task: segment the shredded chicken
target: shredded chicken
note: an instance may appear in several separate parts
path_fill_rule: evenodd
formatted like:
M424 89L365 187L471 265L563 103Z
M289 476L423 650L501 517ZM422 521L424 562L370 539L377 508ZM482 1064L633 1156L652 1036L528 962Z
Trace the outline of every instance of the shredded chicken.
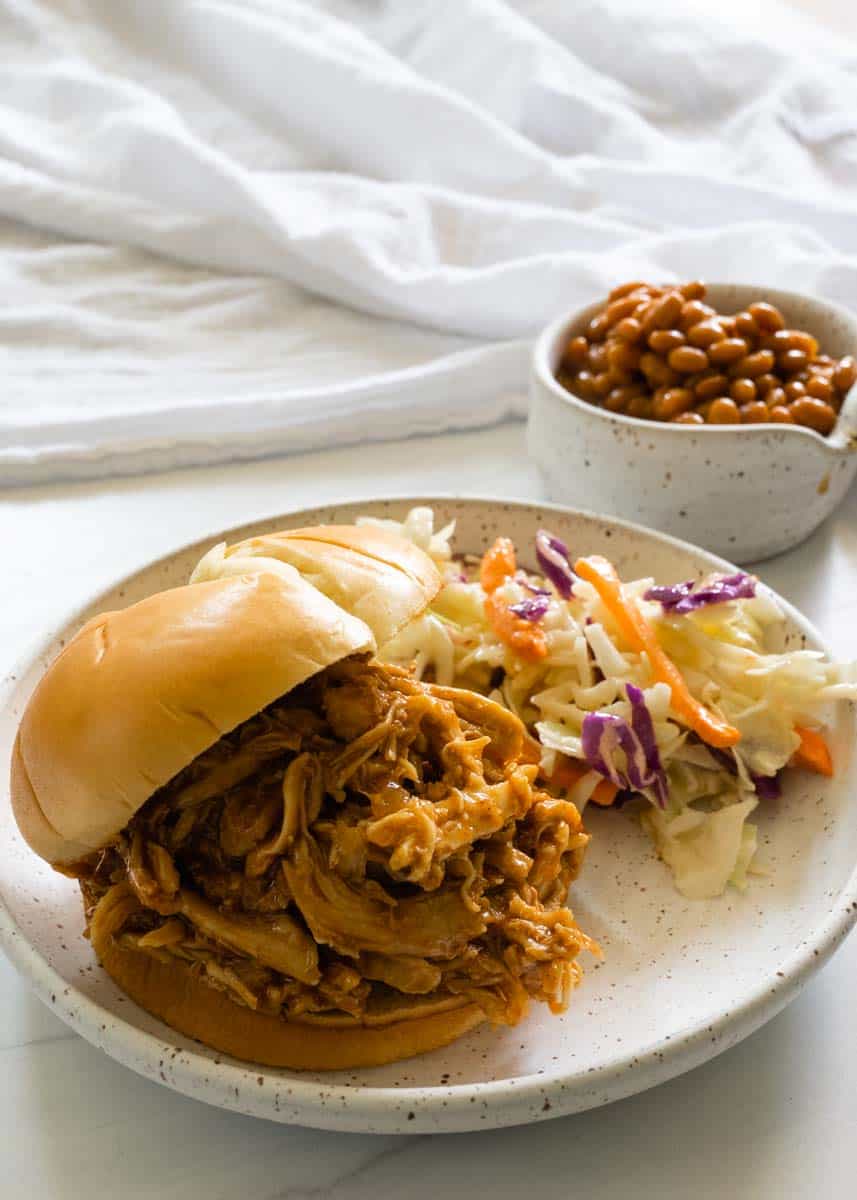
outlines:
M417 682L407 672L356 656L330 668L220 740L150 799L111 846L77 866L90 925L151 956L190 963L205 982L254 1010L294 1017L306 1013L362 1015L376 999L413 995L463 996L479 1004L492 1021L514 1023L534 998L562 1011L580 976L578 952L598 949L578 928L565 902L588 840L575 805L537 790L523 727L514 716L481 695Z
M222 944L282 973L308 984L315 984L320 980L317 945L295 919L285 912L267 916L257 914L221 912L191 892L180 892L180 912L202 935Z

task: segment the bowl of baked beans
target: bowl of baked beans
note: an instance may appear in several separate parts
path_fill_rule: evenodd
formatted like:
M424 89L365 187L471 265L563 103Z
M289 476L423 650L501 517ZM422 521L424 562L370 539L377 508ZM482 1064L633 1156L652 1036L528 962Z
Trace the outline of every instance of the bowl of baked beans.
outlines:
M778 553L802 541L836 506L857 473L857 316L837 305L794 292L749 285L709 284L694 280L676 283L624 282L584 309L554 322L538 339L533 356L528 441L552 499L623 516L700 543L733 561L748 562Z

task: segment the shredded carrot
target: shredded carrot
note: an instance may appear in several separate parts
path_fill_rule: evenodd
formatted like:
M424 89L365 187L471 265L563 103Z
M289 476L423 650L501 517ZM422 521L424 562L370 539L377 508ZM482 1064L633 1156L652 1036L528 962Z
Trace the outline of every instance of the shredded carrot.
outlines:
M823 735L816 731L806 727L797 726L794 731L800 738L800 745L790 760L790 765L806 769L831 778L834 773L831 754Z
M483 589L486 593L491 594L509 578L515 574L516 568L516 554L514 544L508 537L498 537L493 544L483 555L480 566L480 582Z
M549 779L550 783L562 789L569 790L590 770L587 765L569 757L564 756L559 759L555 768ZM606 807L612 805L619 791L618 787L608 779L602 779L596 786L590 798L596 804Z
M693 697L681 673L659 644L654 630L635 603L623 595L621 582L612 564L600 556L579 559L574 566L575 573L593 585L617 624L624 638L637 653L646 653L656 679L667 684L671 690L671 705L676 714L707 743L718 748L727 748L736 744L741 738L740 731L712 713Z
M546 657L548 652L547 638L544 630L534 623L518 617L496 593L492 592L485 597L485 612L492 629L502 641L522 657L531 661L538 661Z
M596 786L590 798L591 801L602 807L610 807L616 799L619 789L609 780L603 778Z
M480 566L480 583L486 593L485 610L489 623L499 638L522 657L536 662L546 657L548 650L546 635L538 625L516 615L496 593L505 581L515 574L517 564L514 544L509 538L498 537L493 544L484 554Z

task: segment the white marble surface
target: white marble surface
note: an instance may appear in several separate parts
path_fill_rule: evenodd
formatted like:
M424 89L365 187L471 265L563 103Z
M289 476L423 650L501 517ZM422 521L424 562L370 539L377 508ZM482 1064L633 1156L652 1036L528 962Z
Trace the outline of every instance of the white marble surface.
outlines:
M330 1134L272 1125L210 1109L132 1075L72 1034L32 996L0 956L0 1196L12 1198L218 1200L241 1196L256 1200L429 1199L439 1194L515 1200L536 1186L541 1200L573 1196L590 1198L778 1200L787 1197L851 1200L857 1177L854 1098L857 1093L857 1046L852 1015L857 976L857 938L852 938L795 1003L758 1034L704 1067L646 1094L587 1114L515 1130L445 1137L391 1138ZM524 458L523 426L513 424L485 432L132 480L0 493L0 544L5 549L0 669L7 670L31 640L108 581L183 541L257 515L328 500L383 493L458 491L536 498L543 495L534 469ZM841 508L803 547L761 566L759 575L807 612L841 656L857 657L857 488Z

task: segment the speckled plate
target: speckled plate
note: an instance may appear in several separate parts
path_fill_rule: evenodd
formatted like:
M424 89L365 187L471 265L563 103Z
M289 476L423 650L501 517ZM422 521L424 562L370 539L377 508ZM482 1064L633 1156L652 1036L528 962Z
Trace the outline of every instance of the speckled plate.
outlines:
M83 933L78 888L33 856L18 835L7 803L0 804L0 944L40 997L71 1027L131 1069L202 1101L268 1119L330 1129L382 1133L460 1131L516 1124L582 1110L640 1091L700 1064L754 1031L785 1005L842 940L857 918L857 766L854 710L843 705L832 738L837 777L829 782L795 772L781 801L766 805L759 815L762 855L770 874L755 879L748 892L701 903L683 900L637 825L623 813L587 812L594 837L582 879L573 888L572 905L583 927L603 943L604 965L588 961L586 977L565 1017L552 1017L539 1005L516 1029L480 1029L452 1046L417 1059L370 1071L316 1075L247 1066L180 1036L127 1000L98 966ZM154 563L95 598L4 685L0 726L3 761L7 761L19 715L46 664L90 613L126 605L156 590L181 583L208 544L289 526L351 520L360 513L399 517L415 502L433 504L441 521L458 520L458 548L477 551L500 532L526 548L540 525L549 526L579 553L607 552L627 578L647 574L671 582L727 565L698 549L628 524L548 506L448 498L363 502L281 515L220 533ZM824 648L818 633L786 603L785 644Z

